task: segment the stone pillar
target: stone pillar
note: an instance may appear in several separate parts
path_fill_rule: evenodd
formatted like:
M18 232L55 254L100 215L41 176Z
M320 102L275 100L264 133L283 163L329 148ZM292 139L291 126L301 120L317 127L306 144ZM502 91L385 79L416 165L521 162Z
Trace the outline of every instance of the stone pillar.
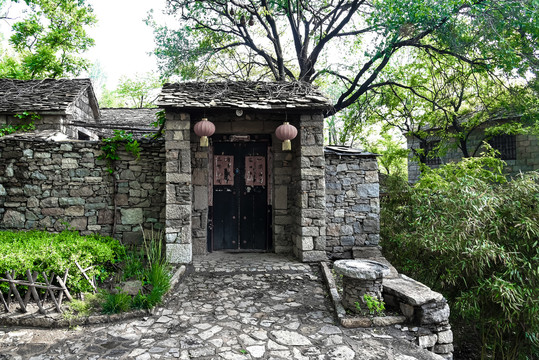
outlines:
M325 163L323 141L323 115L302 115L300 119L299 144L299 162L297 163L299 176L298 180L299 194L297 200L299 208L299 224L295 236L295 252L302 262L310 262L327 260L325 249L326 245L325 189Z
M192 192L191 177L192 179L190 144L190 115L185 113L174 113L167 109L165 138L166 162L166 252L170 262L175 263L190 263L192 259L191 217L192 209L191 190Z

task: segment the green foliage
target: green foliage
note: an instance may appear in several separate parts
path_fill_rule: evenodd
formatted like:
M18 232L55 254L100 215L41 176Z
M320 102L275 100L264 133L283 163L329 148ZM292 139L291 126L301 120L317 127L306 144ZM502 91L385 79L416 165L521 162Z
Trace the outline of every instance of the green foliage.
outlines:
M539 328L539 245L539 172L531 172L507 181L501 176L502 161L491 157L482 157L444 166L437 170L425 169L418 183L412 187L397 179L387 183L392 188L389 195L382 203L381 226L384 251L389 260L403 271L445 295L452 306L453 315L476 326L483 340L483 357L498 359L531 359L539 350L538 334Z
M132 79L125 76L121 77L116 89L112 90L109 90L103 87L100 97L98 100L102 107L119 107L142 108L150 108L155 107L154 102L157 97L162 84L162 82L156 74L150 72L143 74L136 74Z
M168 262L162 245L163 237L162 232L156 232L152 231L148 234L144 233L144 252L132 251L124 269L124 279L130 278L134 278L151 287L151 291L147 294L140 293L134 297L130 307L137 309L151 309L161 302L163 297L170 288L171 277L170 272L170 266ZM131 265L127 264L131 261ZM141 265L145 262L145 266Z
M94 313L102 311L102 306L105 300L105 293L101 292L94 293L83 293L83 300L74 299L69 302L66 310L62 314L64 319L69 320L73 320L79 318L86 317Z
M116 293L110 293L105 295L105 300L102 305L102 309L103 313L108 314L114 314L128 311L131 307L132 299L130 295L122 292Z
M114 171L113 166L114 161L116 161L120 159L118 152L118 147L122 144L124 145L124 149L138 159L140 158L140 149L138 141L134 137L133 133L128 133L123 130L114 130L114 136L109 138L103 138L102 141L103 144L101 148L102 154L97 158L101 160L106 160L108 165L108 170L111 175Z
M77 232L66 230L58 234L53 234L43 231L14 232L8 231L0 231L0 274L13 270L18 278L26 278L26 270L49 273L54 272L60 275L64 273L66 269L70 269L67 286L72 293L77 293L91 290L91 287L74 265L74 261L78 262L82 268L94 267L86 273L91 277L95 277L101 281L110 275L108 264L115 262L125 254L125 249L118 241L111 238L94 235L88 236L79 236ZM40 276L38 281L43 281Z
M154 139L158 139L162 137L164 132L164 129L166 121L166 111L163 109L156 112L156 121L151 123L152 126L157 128L156 132L150 135L150 138Z
M167 0L168 13L176 17L178 28L159 25L150 17L147 21L154 29L157 47L154 52L158 59L161 72L167 76L177 75L184 79L207 77L241 78L255 80L269 78L279 81L298 80L310 83L326 84L335 89L334 106L326 115L331 115L351 106L362 98L400 79L380 77L386 67L394 63L406 63L411 48L429 58L446 57L464 62L474 68L493 73L515 73L521 78L538 71L537 50L539 42L539 7L536 0L485 0L479 1L457 0L438 1L424 0L377 0L372 2L351 0L272 1L256 0L243 2ZM339 49L339 56L333 56L335 49ZM254 68L244 67L247 61Z
M40 114L24 112L19 114L15 114L14 117L18 119L23 121L27 120L27 123L17 124L16 125L8 124L4 125L0 127L0 137L14 133L19 131L26 132L35 130L35 126L34 121L40 119Z
M364 302L367 307L369 315L385 316L385 305L384 301L381 301L374 297L368 294L364 294L363 299ZM355 302L356 310L357 308L358 312L363 313L363 310L360 302Z
M92 8L82 0L62 0L58 1L44 0L29 0L25 2L27 6L23 18L12 25L12 34L9 40L11 47L10 52L4 51L4 55L0 61L0 77L24 79L49 78L57 78L75 76L88 67L88 61L78 56L94 45L94 41L86 34L86 27L93 25L96 21Z

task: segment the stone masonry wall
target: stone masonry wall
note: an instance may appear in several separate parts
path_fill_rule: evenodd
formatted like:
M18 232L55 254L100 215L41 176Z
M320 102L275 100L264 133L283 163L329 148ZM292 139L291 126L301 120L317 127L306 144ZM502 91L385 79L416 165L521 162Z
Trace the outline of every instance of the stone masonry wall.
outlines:
M330 259L352 258L354 249L358 247L378 245L380 228L379 219L380 208L379 203L379 190L377 161L375 156L342 155L326 152L326 251Z
M507 164L505 170L507 174L515 175L522 171L530 171L539 169L539 137L531 135L516 135L516 160L504 160ZM408 160L408 180L413 183L417 182L420 175L419 164L412 159L411 153ZM458 162L462 157L462 152L458 149L449 149L445 155L441 159L442 164L453 162ZM481 130L471 134L468 144L470 152L474 152L475 147L482 141L483 137ZM419 141L411 137L407 137L408 149L415 148L419 148ZM437 165L433 165L432 168L438 167ZM480 149L477 154L481 153Z
M325 163L323 141L323 115L301 115L298 141L293 142L293 146L296 150L292 180L292 189L295 201L292 210L295 214L294 248L295 254L301 261L306 262L322 261L327 259L326 252L325 180L324 173Z
M99 142L81 141L54 142L41 140L29 135L3 137L0 141L0 229L42 229L50 231L62 231L67 225L83 234L97 233L108 236L112 235L126 243L139 243L142 238L140 224L146 229L162 229L164 222L164 142L151 143L147 142L141 143L141 159L137 160L125 153L121 153L121 160L116 163L115 181L107 169L107 163L96 158L101 154Z
M192 263L192 223L191 219L192 209L192 178L190 134L190 115L186 113L177 113L168 110L165 135L166 165L166 249L169 260L173 263Z

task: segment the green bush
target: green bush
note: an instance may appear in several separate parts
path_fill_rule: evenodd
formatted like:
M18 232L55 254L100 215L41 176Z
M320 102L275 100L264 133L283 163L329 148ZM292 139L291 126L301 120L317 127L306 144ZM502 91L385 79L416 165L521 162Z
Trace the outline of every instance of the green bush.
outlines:
M69 277L66 285L71 292L78 293L91 290L91 287L77 268L74 261L78 262L82 268L94 267L86 273L91 277L95 276L99 280L103 280L111 274L107 266L125 256L125 249L118 241L111 238L94 235L86 236L80 236L76 231L65 231L55 234L44 231L23 231L19 232L5 231L0 231L0 274L4 275L8 271L14 270L17 279L26 278L26 270L36 271L40 274L44 271L48 276L52 271L62 277L66 269L69 269ZM41 274L37 281L43 281Z
M398 180L388 181L389 195L382 203L382 244L387 258L404 272L441 292L449 299L453 314L477 327L483 342L482 357L498 359L533 359L539 352L539 172L529 172L507 182L500 172L504 163L491 156L464 160L457 164L446 165L437 170L423 169L421 179L414 187Z

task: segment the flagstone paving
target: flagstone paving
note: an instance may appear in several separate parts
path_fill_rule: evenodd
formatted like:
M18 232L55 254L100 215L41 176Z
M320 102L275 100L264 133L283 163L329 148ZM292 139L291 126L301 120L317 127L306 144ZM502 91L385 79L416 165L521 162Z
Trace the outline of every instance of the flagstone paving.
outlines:
M405 333L394 327L367 329L345 329L336 325L329 300L317 266L299 263L295 260L274 254L237 254L217 253L195 258L191 269L176 287L163 306L152 316L99 326L91 326L70 330L18 328L0 328L0 360L29 359L180 359L386 359L404 360L441 358L406 342Z

